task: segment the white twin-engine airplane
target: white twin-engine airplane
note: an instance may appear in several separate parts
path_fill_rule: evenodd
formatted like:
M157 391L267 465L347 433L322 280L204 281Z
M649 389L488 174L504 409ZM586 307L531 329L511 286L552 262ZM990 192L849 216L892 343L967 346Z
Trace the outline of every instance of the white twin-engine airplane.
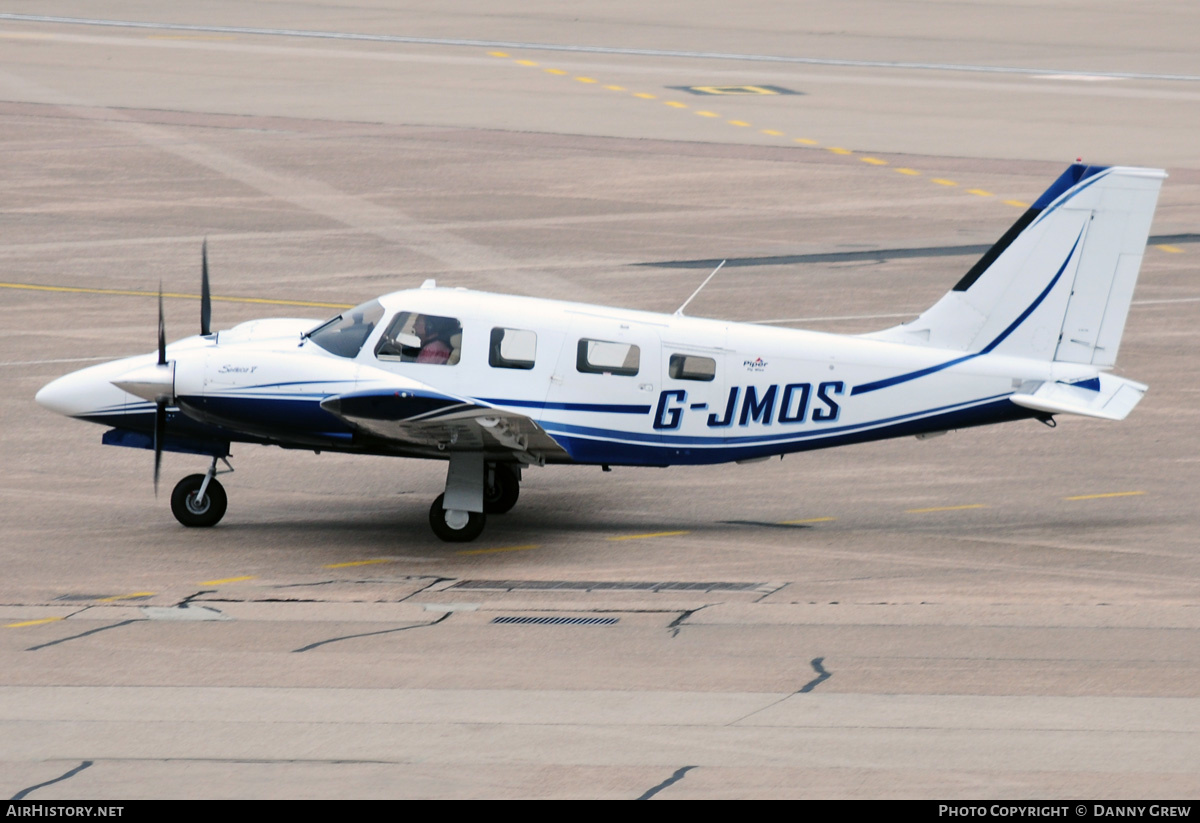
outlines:
M470 541L483 531L486 515L507 512L517 501L522 469L556 463L637 466L738 462L833 446L1031 418L1052 424L1056 413L1122 420L1148 388L1112 373L1164 172L1150 169L1072 165L942 299L910 323L871 334L848 336L687 317L564 302L425 286L380 297L327 321L264 318L211 334L206 255L202 272L201 334L165 346L159 297L159 352L85 368L44 386L37 402L62 414L110 426L103 443L155 450L155 484L163 450L210 456L209 470L180 480L170 499L174 515L185 526L213 526L226 512L227 498L215 476L234 442L278 445L285 448L448 460L447 484L428 514L434 533L445 541Z

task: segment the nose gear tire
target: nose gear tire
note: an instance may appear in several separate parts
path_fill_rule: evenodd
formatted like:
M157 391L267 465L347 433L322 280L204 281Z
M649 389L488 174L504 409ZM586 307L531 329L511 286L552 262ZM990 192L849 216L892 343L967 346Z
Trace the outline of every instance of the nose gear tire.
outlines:
M222 519L227 509L227 496L221 484L215 479L210 481L203 498L196 497L205 478L204 474L194 474L184 478L175 486L171 496L171 509L177 520L184 526L198 528L211 527Z

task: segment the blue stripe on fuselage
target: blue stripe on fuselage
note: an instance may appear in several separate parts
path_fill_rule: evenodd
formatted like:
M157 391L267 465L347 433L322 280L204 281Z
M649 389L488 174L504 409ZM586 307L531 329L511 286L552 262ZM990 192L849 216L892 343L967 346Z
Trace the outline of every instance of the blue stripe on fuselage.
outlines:
M649 414L651 407L647 405L588 403L562 403L526 400L495 398L477 398L481 402L496 406L505 406L517 408L530 408L544 410L553 410L574 411L621 414Z
M852 388L851 395L863 394L907 382L970 360L991 352L1025 321L1047 297L1059 280L1073 257L1084 232L1082 228L1067 257L1051 281L1032 303L1001 333L979 352L970 354L933 366L873 382L859 385Z
M782 443L768 443L692 449L680 444L649 444L618 442L554 433L554 438L577 463L642 466L696 465L721 463L819 449L864 442L1036 417L1036 412L1017 406L1006 399L999 399L973 407L948 411L917 419L906 420L877 428L848 431L818 438Z
M539 421L542 428L558 440L558 434L619 442L629 445L642 443L717 448L731 446L757 446L778 445L788 442L823 438L832 435L875 429L889 425L950 411L957 410L1001 400L1010 396L1010 392L861 423L767 435L749 435L737 437L676 435L656 433L630 432L621 430L589 427L543 420Z
M277 432L282 440L289 434L303 434L327 437L349 435L353 431L345 422L320 407L319 401L327 395L322 395L311 399L271 398L267 397L183 396L177 398L188 414L192 414L207 422L255 432L260 434L269 433L273 436Z

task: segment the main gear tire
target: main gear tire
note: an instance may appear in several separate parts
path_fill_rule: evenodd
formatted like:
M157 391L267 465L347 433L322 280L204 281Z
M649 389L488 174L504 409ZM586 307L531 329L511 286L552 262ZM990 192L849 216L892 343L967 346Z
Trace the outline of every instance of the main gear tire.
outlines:
M474 541L482 532L486 522L486 514L482 512L470 512L454 510L446 510L443 505L444 494L438 496L430 507L429 516L430 525L435 535L444 542L456 543Z

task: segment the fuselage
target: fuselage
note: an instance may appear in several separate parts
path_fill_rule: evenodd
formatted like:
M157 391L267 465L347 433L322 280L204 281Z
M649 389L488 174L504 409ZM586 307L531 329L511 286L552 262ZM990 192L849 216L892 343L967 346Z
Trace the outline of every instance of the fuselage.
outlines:
M282 447L445 458L448 444L411 443L375 436L321 407L328 398L364 391L444 397L529 417L557 444L542 455L544 462L639 465L720 463L905 435L914 435L1035 416L1007 399L1026 383L1052 380L1075 381L1097 375L1096 367L938 349L863 338L455 289L423 288L393 293L349 311L312 333L321 321L306 319L262 320L168 345L167 356L174 367L166 449L224 455L231 442L270 443ZM62 413L142 435L153 431L154 401L116 388L121 376L156 362L154 353L83 369L49 384L37 395L40 403ZM426 362L395 341L419 342L402 333L419 316L448 328L440 362Z

